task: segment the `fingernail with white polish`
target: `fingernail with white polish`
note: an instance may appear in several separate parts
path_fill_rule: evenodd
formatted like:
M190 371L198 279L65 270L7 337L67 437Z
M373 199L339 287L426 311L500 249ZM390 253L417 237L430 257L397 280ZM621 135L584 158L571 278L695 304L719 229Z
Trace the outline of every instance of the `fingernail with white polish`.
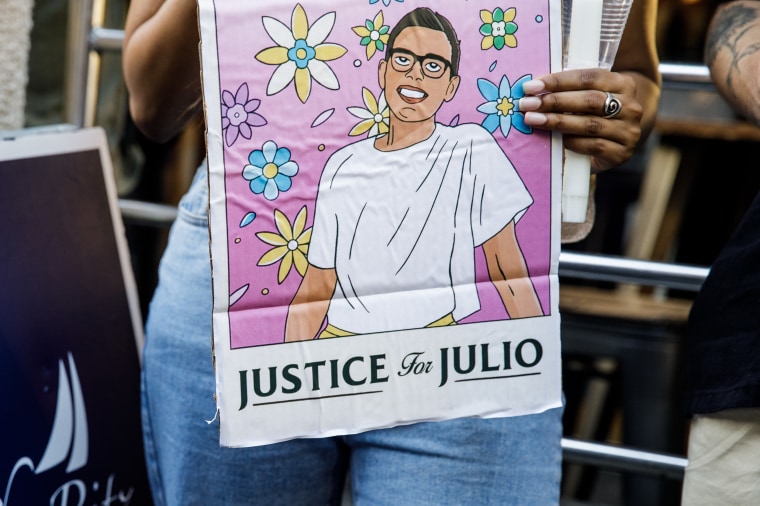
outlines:
M519 111L534 111L540 108L542 104L542 100L537 97L527 96L529 97L524 97L519 100Z
M523 92L526 94L533 95L539 93L545 89L545 83L540 80L534 79L523 83Z
M524 116L524 124L532 126L539 126L544 125L547 121L547 116L544 114L536 112L526 112Z

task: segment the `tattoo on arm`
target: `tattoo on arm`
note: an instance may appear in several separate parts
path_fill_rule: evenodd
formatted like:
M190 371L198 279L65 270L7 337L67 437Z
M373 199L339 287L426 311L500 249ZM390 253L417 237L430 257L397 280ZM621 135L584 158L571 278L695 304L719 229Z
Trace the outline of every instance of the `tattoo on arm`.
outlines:
M760 2L757 8L752 8L742 4L730 5L717 15L712 25L705 47L705 60L708 66L712 65L715 61L719 52L724 49L731 53L731 60L726 79L726 87L733 97L736 97L733 81L734 74L740 70L738 66L742 59L760 51L760 43L753 43L741 48L741 39L749 32L758 28L760 17Z

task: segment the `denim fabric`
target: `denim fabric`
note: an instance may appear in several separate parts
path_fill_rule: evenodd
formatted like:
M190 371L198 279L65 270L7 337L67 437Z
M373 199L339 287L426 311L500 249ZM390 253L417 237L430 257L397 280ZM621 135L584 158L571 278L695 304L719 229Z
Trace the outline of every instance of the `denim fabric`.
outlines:
M562 409L554 409L538 415L488 419L469 418L450 421L421 423L339 437L304 439L251 448L220 448L217 423L206 422L214 418L216 407L213 396L215 390L211 351L211 301L206 170L202 165L183 200L159 269L159 284L149 309L143 364L143 423L148 470L157 506L224 505L311 505L340 504L343 486L348 472L354 505L496 505L545 506L558 504L561 461Z

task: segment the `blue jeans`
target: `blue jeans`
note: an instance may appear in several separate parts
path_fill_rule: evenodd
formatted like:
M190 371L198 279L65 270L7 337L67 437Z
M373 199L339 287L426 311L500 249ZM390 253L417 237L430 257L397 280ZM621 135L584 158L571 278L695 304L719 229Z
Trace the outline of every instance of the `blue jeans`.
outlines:
M148 313L142 377L142 409L146 459L156 506L281 504L290 506L338 504L348 475L354 504L391 505L558 505L561 464L562 408L536 415L487 419L471 418L415 424L337 437L295 440L252 448L220 448L216 423L207 422L215 417L215 384L211 354L211 301L206 171L201 167L183 200L159 269L159 283Z

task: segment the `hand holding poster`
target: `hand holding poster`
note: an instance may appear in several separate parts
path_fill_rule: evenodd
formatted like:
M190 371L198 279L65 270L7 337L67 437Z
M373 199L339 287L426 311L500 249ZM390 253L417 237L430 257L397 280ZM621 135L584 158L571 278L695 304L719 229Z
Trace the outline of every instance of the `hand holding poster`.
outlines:
M560 57L558 2L513 1L506 9L495 3L388 1L217 2L199 0L204 88L208 135L211 245L214 299L213 329L222 446L250 446L299 437L331 436L415 422L470 416L510 416L542 411L561 404L557 263L559 248L560 139L526 125L518 108L524 82L557 69Z

